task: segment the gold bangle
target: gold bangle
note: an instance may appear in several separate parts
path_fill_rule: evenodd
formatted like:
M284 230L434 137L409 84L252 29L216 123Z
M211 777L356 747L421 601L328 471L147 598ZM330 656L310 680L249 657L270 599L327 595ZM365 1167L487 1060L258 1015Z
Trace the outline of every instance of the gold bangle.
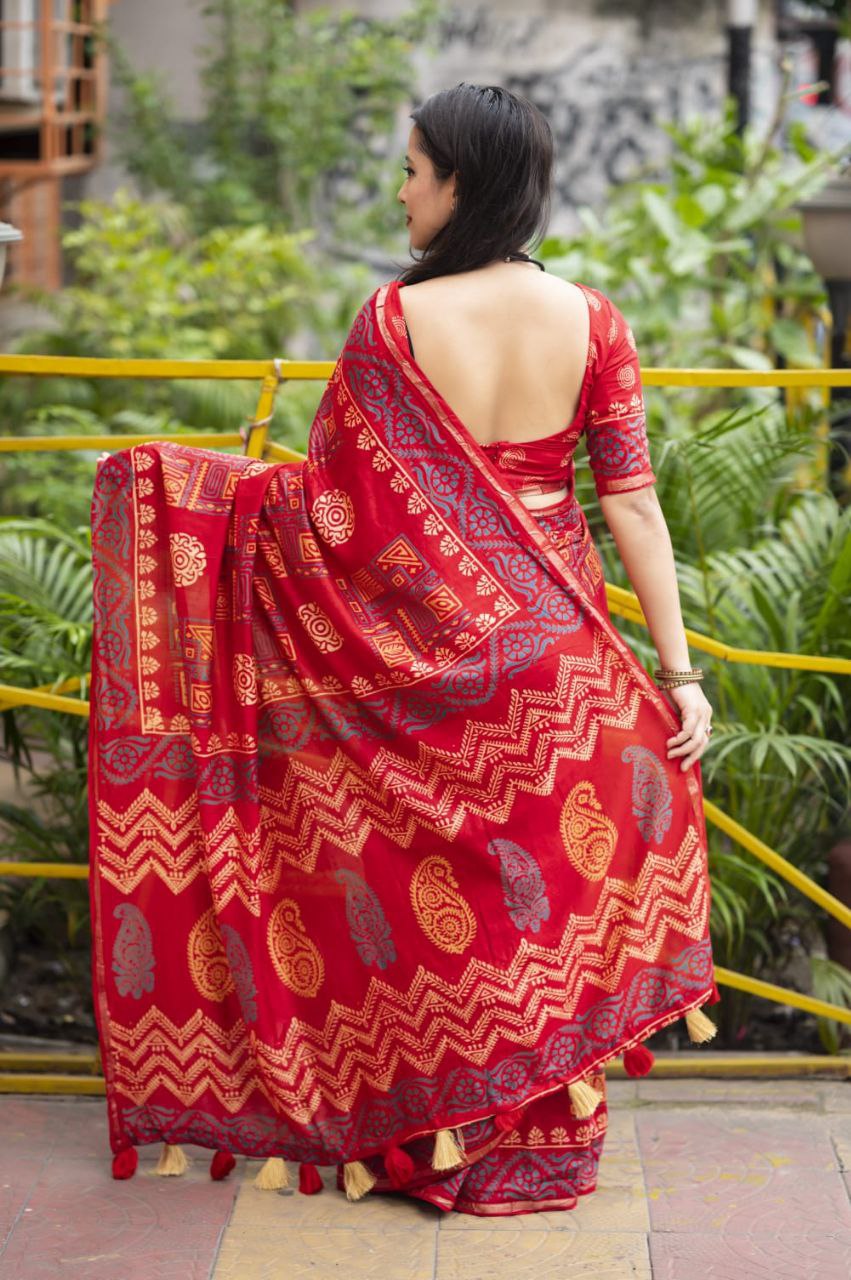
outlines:
M687 669L670 669L661 667L657 667L654 671L654 676L658 678L690 676L696 678L702 678L703 674L702 668L694 667Z

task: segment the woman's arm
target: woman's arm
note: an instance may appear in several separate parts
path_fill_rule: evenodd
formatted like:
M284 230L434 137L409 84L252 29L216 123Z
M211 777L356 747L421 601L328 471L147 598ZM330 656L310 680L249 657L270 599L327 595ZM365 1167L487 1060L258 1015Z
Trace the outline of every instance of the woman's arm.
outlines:
M654 486L646 486L637 490L600 495L599 502L632 586L638 598L659 657L659 666L685 670L692 666L682 618L673 549L669 531ZM668 757L684 755L682 767L687 767L702 755L708 741L705 728L711 717L712 709L698 682L677 686L664 692L676 705L682 715L683 730L668 740Z
M632 491L599 497L600 506L634 590L642 607L662 668L687 669L691 664L681 611L673 550L670 534L654 486L648 486Z

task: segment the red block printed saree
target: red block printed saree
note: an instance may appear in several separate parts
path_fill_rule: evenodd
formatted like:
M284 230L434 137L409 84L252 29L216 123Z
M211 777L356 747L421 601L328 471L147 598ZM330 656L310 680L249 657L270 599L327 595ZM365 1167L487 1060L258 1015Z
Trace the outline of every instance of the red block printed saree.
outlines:
M571 1208L594 1187L606 1128L605 1063L622 1053L636 1075L651 1061L641 1041L685 1014L693 1040L711 1032L698 1006L717 1001L708 928L710 893L699 764L685 771L665 750L680 721L609 619L597 552L573 499L555 512L530 512L409 355L396 281L378 288L357 315L311 426L307 460L276 465L168 443L140 444L99 464L92 507L95 625L90 752L91 892L95 999L116 1176L130 1176L138 1145L163 1141L166 1160L185 1141L215 1150L213 1177L230 1168L230 1153L267 1158L271 1185L282 1185L283 1160L299 1162L302 1190L319 1189L316 1165L335 1166L349 1196L399 1189L443 1208L484 1215ZM581 423L601 493L651 481L634 346L605 296L587 290L593 321Z

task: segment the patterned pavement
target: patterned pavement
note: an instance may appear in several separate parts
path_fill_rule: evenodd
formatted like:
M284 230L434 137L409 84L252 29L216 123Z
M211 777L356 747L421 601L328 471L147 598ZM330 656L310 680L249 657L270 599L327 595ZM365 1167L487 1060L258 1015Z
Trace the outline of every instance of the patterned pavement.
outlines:
M440 1212L423 1204L380 1195L352 1205L330 1183L320 1196L258 1191L250 1184L260 1163L241 1159L225 1182L210 1181L208 1151L187 1146L192 1163L183 1178L163 1178L152 1174L159 1147L142 1148L136 1177L125 1182L111 1180L103 1099L0 1095L0 1280L262 1280L289 1280L374 1277L389 1280L745 1280L847 1280L851 1273L851 1082L791 1080L777 1081L658 1080L608 1081L610 1123L596 1191L571 1211L490 1220Z

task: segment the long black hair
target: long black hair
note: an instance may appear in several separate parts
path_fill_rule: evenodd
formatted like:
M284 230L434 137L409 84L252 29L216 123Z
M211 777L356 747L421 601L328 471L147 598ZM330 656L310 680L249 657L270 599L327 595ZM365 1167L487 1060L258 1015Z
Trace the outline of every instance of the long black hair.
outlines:
M544 236L550 216L553 151L552 131L545 117L528 99L496 85L480 86L462 82L455 87L435 92L410 114L421 134L420 145L432 162L439 180L456 174L456 207L446 225L433 237L420 258L398 275L404 284L474 269L514 252L531 252Z

